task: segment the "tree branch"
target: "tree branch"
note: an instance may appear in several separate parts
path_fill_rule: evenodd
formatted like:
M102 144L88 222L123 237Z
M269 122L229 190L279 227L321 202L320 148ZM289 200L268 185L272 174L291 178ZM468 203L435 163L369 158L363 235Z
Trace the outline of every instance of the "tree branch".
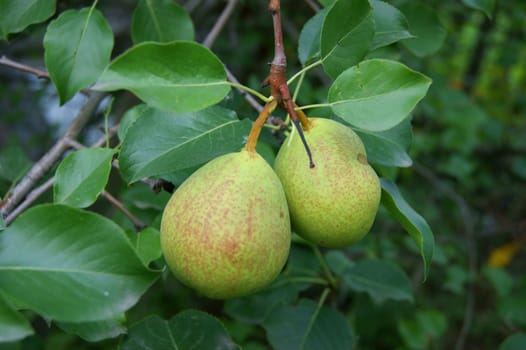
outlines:
M20 71L32 74L38 77L39 78L48 79L50 78L49 74L45 71L39 70L35 68L19 63L9 59L4 55L0 58L0 64Z
M6 217L5 221L6 225L11 224L13 220L17 217L24 211L33 204L33 202L37 200L40 196L53 186L54 181L54 177L52 177L43 184L34 189L26 196L24 201L19 205Z
M238 1L239 0L229 0L226 6L212 28L203 42L203 45L209 48L213 45L217 37L228 21Z
M106 199L126 216L134 225L137 232L142 231L146 226L143 222L136 217L118 200L105 190L102 192L102 196L106 198Z
M62 155L69 147L67 140L72 140L76 138L97 108L99 104L105 95L104 93L93 91L90 95L84 106L80 110L72 124L65 133L45 155L36 163L33 166L26 175L13 189L0 204L0 212L4 217L8 215L35 185L51 168Z

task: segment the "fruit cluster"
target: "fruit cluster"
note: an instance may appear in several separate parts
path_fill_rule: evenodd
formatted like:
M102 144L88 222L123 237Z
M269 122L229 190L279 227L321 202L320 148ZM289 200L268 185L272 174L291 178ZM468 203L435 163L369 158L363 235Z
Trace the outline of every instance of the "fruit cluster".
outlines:
M274 169L254 150L246 148L239 152L227 154L210 161L191 176L177 189L166 206L161 223L161 245L167 264L179 280L207 297L221 299L236 297L254 293L271 283L281 271L288 258L292 230L305 239L324 247L344 247L356 242L365 236L373 224L379 204L381 191L378 177L367 161L365 149L359 137L348 127L329 119L311 118L304 134L316 166L309 168L309 160L299 136L294 130L284 142L275 160Z

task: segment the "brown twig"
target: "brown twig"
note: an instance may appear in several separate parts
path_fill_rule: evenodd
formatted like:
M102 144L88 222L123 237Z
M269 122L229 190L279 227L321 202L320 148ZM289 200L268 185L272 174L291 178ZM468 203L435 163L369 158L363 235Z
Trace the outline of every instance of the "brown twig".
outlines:
M142 231L146 226L141 220L136 217L118 200L105 190L102 192L102 196L107 199L110 203L123 213L134 225L137 232Z
M309 7L310 7L314 10L312 11L318 12L320 11L320 7L315 1L311 0L305 0L305 1Z
M229 0L227 4L223 10L221 14L208 34L203 42L203 45L209 48L213 45L217 37L228 21L238 1L239 0Z
M65 133L45 155L36 163L33 166L25 176L12 190L0 204L0 213L6 217L35 185L51 168L62 155L69 147L67 140L72 140L76 138L88 121L105 95L104 93L94 91L90 95L84 106L80 110L72 124Z
M39 78L48 79L50 78L49 74L45 71L40 70L20 63L14 61L9 59L4 55L0 58L0 64L20 71L32 74L38 77Z
M17 217L24 211L28 208L44 193L53 186L54 181L54 177L52 177L43 184L35 188L29 193L28 193L23 202L18 205L6 218L5 220L6 226L12 223L16 217Z
M308 130L311 124L306 117L299 119L295 109L287 82L286 75L286 68L287 64L283 44L283 39L281 18L280 11L280 0L269 0L269 9L272 15L274 34L275 48L274 57L271 64L269 77L265 80L270 85L272 97L278 102L278 104L288 112L297 130L309 158L309 165L312 169L314 165L311 152L302 130Z

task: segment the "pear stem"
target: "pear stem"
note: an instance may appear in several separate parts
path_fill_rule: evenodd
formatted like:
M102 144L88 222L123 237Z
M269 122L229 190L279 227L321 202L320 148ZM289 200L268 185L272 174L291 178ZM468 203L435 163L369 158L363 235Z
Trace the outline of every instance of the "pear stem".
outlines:
M259 137L261 130L269 116L274 111L277 106L277 100L272 100L266 104L256 120L255 120L247 140L245 147L245 151L255 152L256 147Z
M315 245L311 245L312 248L316 256L319 261L322 268L331 286L334 288L338 285L335 278L329 268L325 259L321 253L319 247Z

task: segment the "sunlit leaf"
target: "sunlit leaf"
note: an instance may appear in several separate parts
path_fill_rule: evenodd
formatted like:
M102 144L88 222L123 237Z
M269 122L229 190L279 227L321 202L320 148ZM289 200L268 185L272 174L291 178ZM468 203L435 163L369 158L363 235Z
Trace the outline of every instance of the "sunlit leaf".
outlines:
M131 308L159 275L146 269L138 257L122 229L112 221L96 214L67 206L46 204L31 208L15 220L0 236L0 293L15 299L17 303L50 319L68 322L80 322L97 321L116 317Z
M352 125L365 130L378 131L390 129L400 123L426 94L431 83L430 79L398 62L380 59L372 59L362 62L356 66L349 68L338 77L329 89L328 100L334 113Z
M226 74L223 64L208 48L194 42L176 41L168 43L147 42L136 45L114 60L104 72L93 88L106 91L113 91L121 89L130 90L149 105L165 110L180 113L184 113L199 110L217 103L223 99L231 89L226 80Z

